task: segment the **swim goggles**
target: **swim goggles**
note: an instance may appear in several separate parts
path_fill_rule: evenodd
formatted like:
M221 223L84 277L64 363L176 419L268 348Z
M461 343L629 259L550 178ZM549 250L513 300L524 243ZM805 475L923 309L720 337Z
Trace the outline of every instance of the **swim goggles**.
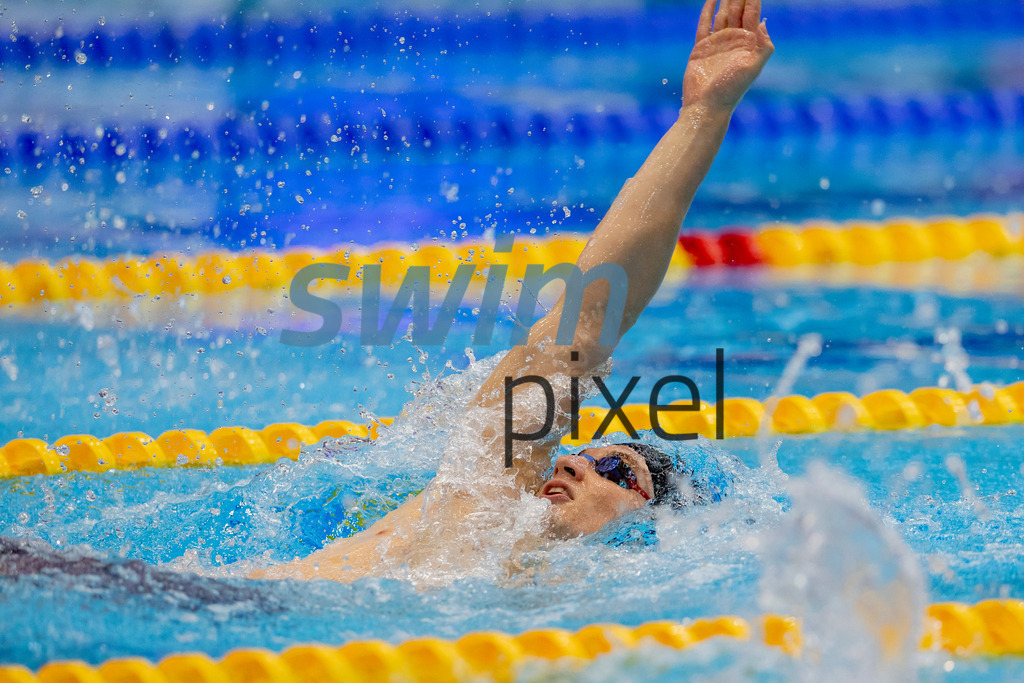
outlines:
M596 473L602 477L622 487L636 491L646 500L650 501L650 496L639 486L636 475L632 469L620 456L612 455L596 459L582 452L577 454L593 463Z

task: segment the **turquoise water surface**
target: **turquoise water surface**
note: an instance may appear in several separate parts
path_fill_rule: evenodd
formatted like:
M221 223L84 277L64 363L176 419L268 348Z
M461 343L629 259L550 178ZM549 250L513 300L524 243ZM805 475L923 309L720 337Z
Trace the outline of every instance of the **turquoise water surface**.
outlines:
M377 442L329 440L278 464L0 478L0 665L198 652L218 656L236 648L437 636L451 638L484 628L505 631L735 614L752 619L770 610L802 618L806 656L797 659L747 643L712 642L685 652L618 653L564 676L585 680L666 680L705 676L783 680L1020 679L1021 659L962 659L915 651L921 613L928 602L1024 597L1022 425L735 439L720 443L733 481L723 503L656 517L657 545L612 545L602 535L535 547L512 558L512 536L496 531L487 555L473 568L386 564L380 576L349 583L249 580L250 569L302 556L364 528L427 486L440 467L460 455L455 421L513 329L505 310L492 346L472 347L474 312L466 306L443 347L358 345L358 302L346 302L342 332L331 344L306 350L279 343L297 311L281 293L234 293L13 307L0 310L0 440L172 429L398 417ZM84 1L4 7L12 32L0 52L0 260L235 250L347 244L485 242L505 231L527 236L592 229L672 118L699 3L381 3L371 8L337 1L310 9L270 2L157 3L143 12L129 3ZM728 138L687 218L686 229L716 230L765 222L1006 213L1019 238L1024 140L1024 83L1019 72L1024 16L1016 2L764 2L777 53L737 113ZM926 279L898 264L841 278L763 268L690 270L680 282L668 283L620 346L608 385L617 391L640 376L630 402L645 402L654 381L667 374L687 374L712 401L716 348L725 349L725 395L766 399L779 394L1009 384L1024 380L1024 331L1019 256L997 262L978 257ZM905 620L904 644L892 659L881 658L877 623ZM559 672L526 670L522 679L558 678Z

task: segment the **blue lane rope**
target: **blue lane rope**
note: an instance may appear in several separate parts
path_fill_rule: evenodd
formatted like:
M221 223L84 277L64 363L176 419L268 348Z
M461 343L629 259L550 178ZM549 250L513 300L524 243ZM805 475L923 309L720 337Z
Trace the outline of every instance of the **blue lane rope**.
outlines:
M98 128L14 128L0 142L0 163L29 176L65 166L111 168L135 160L176 162L191 167L261 156L327 151L332 145L347 152L353 145L374 152L399 151L404 154L489 147L570 145L585 150L588 145L655 140L677 118L676 104L653 104L595 112L578 109L529 110L522 107L485 105L468 101L444 110L410 99L410 104L384 115L372 106L352 106L340 111L326 109L305 114L287 111L281 114L231 114L218 120L161 126L150 123L117 123ZM982 91L931 95L775 97L752 96L742 101L733 118L729 135L758 139L829 134L850 135L916 135L1024 128L1024 92Z
M406 12L333 15L315 22L289 23L239 17L223 25L115 27L77 33L15 33L10 40L0 41L0 67L14 70L39 65L77 67L76 52L85 55L87 68L139 68L153 64L171 66L179 64L206 66L233 64L246 59L312 63L328 58L335 62L403 48L429 55L454 46L471 53L503 51L522 52L561 52L567 48L584 50L631 45L678 44L681 36L691 36L698 5L646 8L641 11L613 10L585 17L549 16L519 12L485 14L464 11L455 16L420 18ZM866 6L831 3L773 7L766 14L775 40L810 38L820 41L871 37L919 40L976 31L991 37L1019 35L1024 27L1024 2L965 3L961 0L941 0L931 3L911 2Z

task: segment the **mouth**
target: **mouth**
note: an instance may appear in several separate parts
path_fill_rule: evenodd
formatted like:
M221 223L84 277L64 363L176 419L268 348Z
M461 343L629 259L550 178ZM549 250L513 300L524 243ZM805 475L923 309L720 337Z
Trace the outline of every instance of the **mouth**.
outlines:
M572 500L573 496L570 488L563 482L556 480L551 480L544 485L537 496L549 500L554 504L567 502Z

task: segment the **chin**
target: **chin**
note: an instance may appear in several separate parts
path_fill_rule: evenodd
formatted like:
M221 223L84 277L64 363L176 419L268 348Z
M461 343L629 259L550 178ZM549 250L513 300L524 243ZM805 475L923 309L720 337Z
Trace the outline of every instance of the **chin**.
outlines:
M548 532L551 537L561 540L566 540L586 535L586 531L581 530L571 514L566 514L567 511L560 506L552 506L548 528Z
M598 531L610 520L605 520L599 523L592 519L580 519L570 511L559 507L554 507L551 514L549 532L552 537L562 540L566 540L589 535Z

